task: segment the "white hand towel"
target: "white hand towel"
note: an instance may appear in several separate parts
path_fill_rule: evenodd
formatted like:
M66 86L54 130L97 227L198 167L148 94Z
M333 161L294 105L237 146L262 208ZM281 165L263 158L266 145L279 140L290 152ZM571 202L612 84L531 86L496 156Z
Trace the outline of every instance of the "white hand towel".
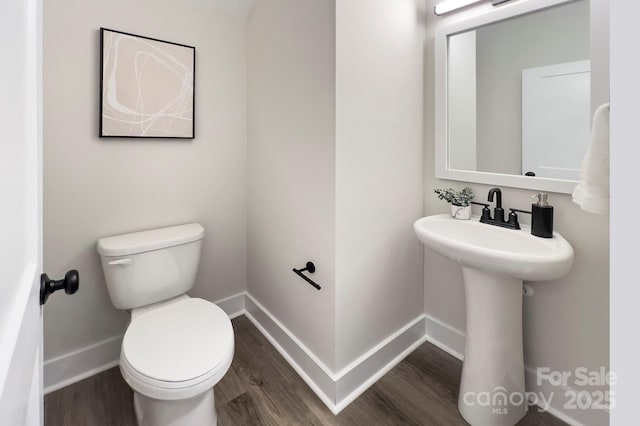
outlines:
M609 211L610 187L610 105L607 103L600 106L594 114L590 146L581 166L580 179L573 193L573 201L585 211L596 214L607 214Z

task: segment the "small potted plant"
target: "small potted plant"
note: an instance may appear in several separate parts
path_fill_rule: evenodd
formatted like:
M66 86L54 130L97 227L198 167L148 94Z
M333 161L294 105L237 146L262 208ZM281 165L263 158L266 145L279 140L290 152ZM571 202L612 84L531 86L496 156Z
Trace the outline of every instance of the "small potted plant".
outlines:
M468 220L471 216L471 207L470 203L474 196L471 187L466 187L459 191L452 189L454 188L440 189L435 189L434 191L440 200L445 200L451 204L451 216L457 219L463 219Z

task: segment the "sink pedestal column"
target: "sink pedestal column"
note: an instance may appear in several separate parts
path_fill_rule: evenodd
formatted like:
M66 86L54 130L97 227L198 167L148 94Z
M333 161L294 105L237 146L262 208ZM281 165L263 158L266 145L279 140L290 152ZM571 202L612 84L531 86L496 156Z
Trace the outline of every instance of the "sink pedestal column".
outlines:
M523 352L522 309L522 281L508 276L497 275L471 268L463 267L466 301L466 343L458 406L463 417L473 426L514 426L526 413L526 403Z

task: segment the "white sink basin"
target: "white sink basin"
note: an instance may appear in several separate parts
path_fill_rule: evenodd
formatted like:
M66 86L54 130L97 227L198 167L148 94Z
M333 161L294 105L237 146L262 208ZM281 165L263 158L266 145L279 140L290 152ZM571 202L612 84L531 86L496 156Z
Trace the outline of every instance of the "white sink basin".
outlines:
M518 230L512 230L478 222L478 217L467 220L453 219L450 215L437 215L421 218L414 223L414 229L421 242L443 256L447 257L462 265L500 274L504 274L524 280L533 281L544 281L557 279L565 275L572 267L574 254L571 246L559 233L554 233L554 238L542 238L531 235L529 227Z
M518 230L512 230L479 222L477 217L470 220L457 220L446 214L421 218L414 223L414 229L421 242L438 253L462 265L465 286L466 324L465 353L458 404L462 416L473 426L514 426L527 412L524 373L522 323L522 280L541 281L557 279L566 274L573 264L574 253L570 244L557 232L550 240L531 235L528 227Z

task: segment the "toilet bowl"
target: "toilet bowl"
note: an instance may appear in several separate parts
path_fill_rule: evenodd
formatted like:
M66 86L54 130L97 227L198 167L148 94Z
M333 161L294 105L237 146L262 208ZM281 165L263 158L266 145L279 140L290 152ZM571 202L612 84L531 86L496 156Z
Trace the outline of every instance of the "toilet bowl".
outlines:
M215 425L217 420L213 387L229 369L234 353L234 335L230 319L220 307L203 299L189 297L184 292L193 286L204 230L198 223L105 238L97 242L110 296L115 306L121 309L131 309L131 321L124 335L120 358L120 370L124 379L134 392L134 406L138 423L142 426Z

